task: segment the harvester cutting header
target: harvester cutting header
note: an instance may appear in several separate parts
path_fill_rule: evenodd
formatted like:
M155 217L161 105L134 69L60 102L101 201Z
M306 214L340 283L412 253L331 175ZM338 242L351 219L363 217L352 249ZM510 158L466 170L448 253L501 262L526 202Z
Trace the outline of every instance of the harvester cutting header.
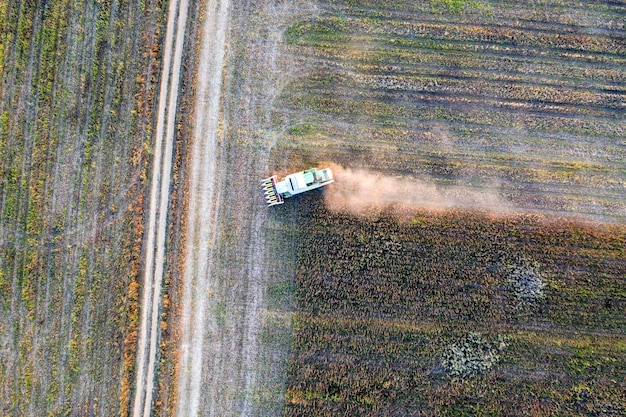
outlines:
M319 188L334 182L331 170L327 168L319 170L315 168L311 168L287 176L278 183L276 175L263 180L262 183L266 201L269 206L283 204L285 199L304 192Z

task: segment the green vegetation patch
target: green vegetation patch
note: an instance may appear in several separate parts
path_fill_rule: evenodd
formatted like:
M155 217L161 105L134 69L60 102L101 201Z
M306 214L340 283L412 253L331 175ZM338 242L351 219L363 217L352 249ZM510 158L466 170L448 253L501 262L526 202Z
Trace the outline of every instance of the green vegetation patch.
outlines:
M447 12L451 14L459 14L463 12L466 7L479 8L482 4L478 2L474 1L462 0L430 0L431 10L437 13L442 13Z
M314 125L307 123L303 124L300 124L288 129L288 133L293 136L307 136L315 134L317 131L316 127Z
M285 41L289 44L306 45L317 45L333 43L344 43L349 39L348 34L348 25L344 18L336 16L326 17L326 18L296 22L288 27L285 33Z

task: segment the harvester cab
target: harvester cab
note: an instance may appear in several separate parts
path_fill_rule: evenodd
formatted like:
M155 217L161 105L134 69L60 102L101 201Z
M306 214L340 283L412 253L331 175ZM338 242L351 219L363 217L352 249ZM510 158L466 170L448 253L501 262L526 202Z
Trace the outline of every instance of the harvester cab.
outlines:
M276 175L263 180L262 185L268 206L283 204L285 199L304 192L319 188L334 182L330 168L319 169L312 168L288 175L279 182Z

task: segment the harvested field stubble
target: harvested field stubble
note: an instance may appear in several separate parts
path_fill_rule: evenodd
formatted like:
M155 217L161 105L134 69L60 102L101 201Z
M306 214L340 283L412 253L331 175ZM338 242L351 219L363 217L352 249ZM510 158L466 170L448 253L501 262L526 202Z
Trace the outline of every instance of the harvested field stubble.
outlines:
M0 290L0 415L126 415L135 354L140 264L143 227L144 196L154 90L157 80L162 11L160 1L135 1L77 2L54 0L43 2L0 2Z
M293 22L283 37L290 51L303 67L302 75L283 92L286 128L279 142L282 156L286 151L318 161L333 161L346 167L432 179L436 185L468 186L481 190L485 184L498 184L498 196L524 211L546 211L592 216L602 220L623 221L626 217L625 121L626 101L626 34L621 16L626 10L621 2L605 7L592 2L537 4L533 2L400 1L390 5L380 0L318 2L319 14Z

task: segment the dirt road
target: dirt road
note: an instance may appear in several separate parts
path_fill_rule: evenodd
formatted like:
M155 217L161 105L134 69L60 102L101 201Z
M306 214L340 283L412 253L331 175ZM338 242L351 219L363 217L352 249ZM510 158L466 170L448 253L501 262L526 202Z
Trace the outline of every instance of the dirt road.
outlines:
M158 349L157 343L162 284L163 280L165 243L172 168L172 159L182 55L188 9L188 0L170 2L165 43L157 114L155 147L150 195L149 217L146 233L146 258L144 284L142 298L142 310L138 343L136 371L136 386L133 411L133 417L149 416L151 411L156 356Z
M228 1L210 0L207 5L206 18L204 24L202 46L198 67L198 80L196 97L194 143L189 156L191 160L187 244L181 321L182 331L182 341L179 367L180 371L177 415L193 416L198 414L201 382L202 352L205 333L206 305L211 293L210 281L213 274L211 259L212 255L211 250L216 244L216 208L220 203L220 196L216 186L219 177L216 168L218 149L218 136L223 62L225 51L226 33L229 5Z
M280 52L281 36L293 7L290 1L277 5L270 1L229 3L225 0L209 0L206 7L197 76L194 143L188 156L190 160L186 255L181 321L181 340L177 402L177 416L279 415L282 409L291 324L289 311L282 311L268 299L268 288L290 283L293 266L289 257L274 260L274 245L282 244L290 219L287 209L280 220L265 208L259 186L260 179L269 174L269 155L274 143L273 132L282 127L275 115L274 103L292 70L291 65Z

